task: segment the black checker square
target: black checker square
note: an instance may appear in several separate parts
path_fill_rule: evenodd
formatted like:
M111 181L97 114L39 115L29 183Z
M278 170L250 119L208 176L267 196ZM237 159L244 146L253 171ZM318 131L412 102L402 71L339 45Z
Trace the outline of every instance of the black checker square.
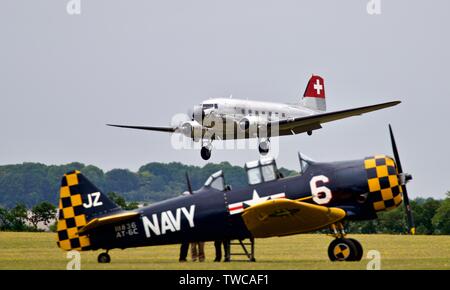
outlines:
M391 187L390 185L389 178L387 177L382 177L378 179L380 180L379 181L381 189L387 189Z
M381 191L374 191L376 192L371 192L370 195L374 201L381 201L383 200L382 196Z
M68 185L67 183L67 179L66 176L64 176L61 181L61 187L64 187Z
M388 166L388 174L391 175L396 175L397 173L394 166Z
M72 196L78 194L80 194L80 191L79 184L74 185L70 186L69 187L70 195Z
M73 207L75 217L76 216L78 216L83 214L84 209L83 205L81 205Z
M76 227L76 225L75 218L69 218L65 220L66 222L67 228L72 228Z
M394 197L398 195L400 192L400 188L399 186L396 186L392 187L392 192Z
M376 168L370 168L368 169L367 170L367 175L368 179L371 179L379 177L377 175L377 173Z
M378 158L375 160L376 164L376 166L379 166L386 165L386 158L382 157L384 158Z
M68 235L67 230L60 230L62 231L58 231L58 240L60 241L67 240L69 238Z
M65 208L67 208L72 207L71 198L69 197L63 197L65 198L61 198L62 207Z
M386 209L387 208L389 208L395 206L395 203L393 199L389 199L389 200L384 201Z
M79 238L72 238L74 239L70 239L71 248L73 249L75 248L79 248L81 246L80 243Z
M62 208L61 210L60 208L59 213L58 219L60 220L64 219L64 214Z

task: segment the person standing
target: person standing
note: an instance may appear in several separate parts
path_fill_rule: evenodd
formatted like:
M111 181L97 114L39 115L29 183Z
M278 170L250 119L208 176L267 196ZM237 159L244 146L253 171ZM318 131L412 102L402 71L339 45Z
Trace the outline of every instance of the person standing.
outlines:
M214 242L215 250L215 258L214 262L220 262L222 254L221 247L223 243L224 251L224 262L229 262L230 260L230 241L228 240L218 240Z
M195 242L191 243L191 251L192 261L196 261L198 258L199 262L204 262L205 258L204 247L204 242Z

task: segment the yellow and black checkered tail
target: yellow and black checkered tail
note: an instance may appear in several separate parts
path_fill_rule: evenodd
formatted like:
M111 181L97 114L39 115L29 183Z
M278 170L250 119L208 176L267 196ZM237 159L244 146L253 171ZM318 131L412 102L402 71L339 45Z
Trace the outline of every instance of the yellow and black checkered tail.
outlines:
M107 214L121 209L110 200L102 193L88 180L78 171L73 171L64 175L61 183L59 205L59 215L57 225L57 229L58 239L57 243L60 248L64 250L89 250L92 246L88 235L79 235L79 230L89 222L93 218L97 216Z
M369 157L364 160L364 165L367 175L369 194L369 199L372 203L375 211L380 211L393 209L399 206L402 202L402 188L399 182L396 165L393 159L384 155L376 155L378 156Z

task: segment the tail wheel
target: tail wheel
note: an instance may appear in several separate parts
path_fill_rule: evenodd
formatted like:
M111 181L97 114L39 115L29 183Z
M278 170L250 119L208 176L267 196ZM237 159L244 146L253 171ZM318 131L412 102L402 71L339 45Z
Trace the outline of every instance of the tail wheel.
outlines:
M109 254L107 253L101 253L100 255L99 253L98 259L98 263L110 263L111 259Z
M349 239L341 238L337 238L330 243L328 250L328 255L330 260L333 261L355 261L356 258L358 253L357 248L353 242Z
M350 238L347 238L355 245L357 252L357 254L355 258L355 261L361 261L361 260L363 256L363 248L360 242L354 239Z

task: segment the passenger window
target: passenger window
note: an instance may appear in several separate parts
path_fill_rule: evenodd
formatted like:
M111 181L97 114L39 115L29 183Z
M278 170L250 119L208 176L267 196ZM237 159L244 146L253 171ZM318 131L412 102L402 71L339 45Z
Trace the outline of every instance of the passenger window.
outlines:
M255 115L259 115L259 111L255 111Z
M282 113L282 117L285 117L285 113Z
M242 114L245 114L245 109L243 109L241 110Z

